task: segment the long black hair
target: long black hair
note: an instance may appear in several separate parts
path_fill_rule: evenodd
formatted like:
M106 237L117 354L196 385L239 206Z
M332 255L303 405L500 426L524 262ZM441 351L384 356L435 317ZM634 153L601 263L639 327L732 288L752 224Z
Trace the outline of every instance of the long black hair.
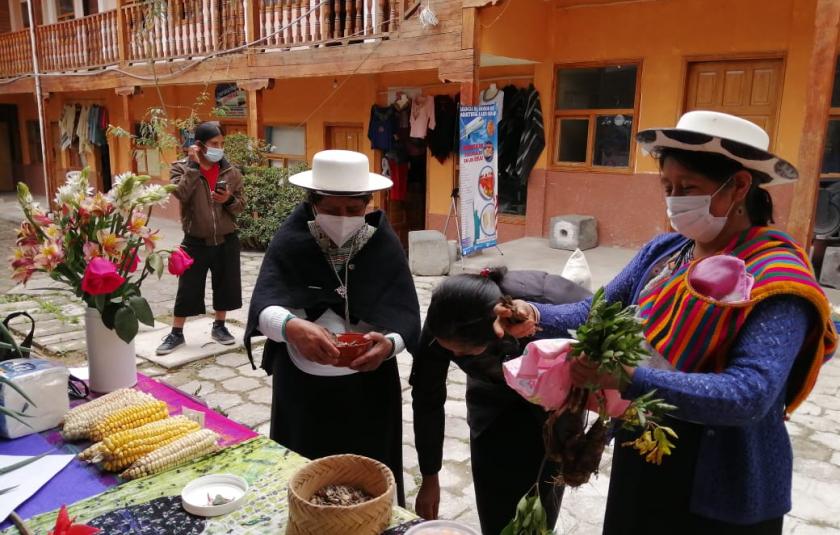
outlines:
M465 274L449 277L438 286L433 293L426 319L426 326L430 335L435 338L478 346L487 345L499 339L494 330L495 315L493 309L503 295L499 285L507 272L506 268L500 267L484 271L481 275L473 274Z
M658 155L660 170L669 158L675 161L690 171L698 173L711 180L721 184L725 183L732 175L742 170L749 172L753 177L752 184L745 198L745 206L752 225L765 226L773 222L773 202L770 193L758 185L764 181L768 181L769 177L764 173L746 168L740 163L721 154L705 152L692 151L670 148L662 148Z

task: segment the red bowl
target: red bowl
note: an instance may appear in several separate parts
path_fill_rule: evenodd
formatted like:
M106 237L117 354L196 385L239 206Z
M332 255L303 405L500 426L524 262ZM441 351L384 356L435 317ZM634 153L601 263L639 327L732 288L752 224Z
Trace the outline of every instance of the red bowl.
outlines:
M335 365L341 367L347 367L355 360L366 353L373 346L373 341L365 338L365 334L361 333L341 333L336 335L336 345L339 350L340 355L338 360Z

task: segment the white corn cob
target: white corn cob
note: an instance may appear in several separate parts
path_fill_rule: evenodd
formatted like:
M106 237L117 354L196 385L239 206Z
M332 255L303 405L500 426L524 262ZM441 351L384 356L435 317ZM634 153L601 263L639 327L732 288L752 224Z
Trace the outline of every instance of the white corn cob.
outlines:
M73 408L65 415L61 434L65 440L77 440L89 438L92 425L116 411L126 407L140 404L155 400L154 396L132 389L121 389Z
M79 454L78 459L94 463L103 462L103 469L113 472L123 470L142 457L189 433L200 429L199 424L183 416L175 416L152 422L139 427L110 434L101 441L94 444Z
M174 468L213 451L217 449L216 443L219 437L215 432L207 429L202 429L188 434L140 458L125 471L120 476L126 479L136 479L168 470Z

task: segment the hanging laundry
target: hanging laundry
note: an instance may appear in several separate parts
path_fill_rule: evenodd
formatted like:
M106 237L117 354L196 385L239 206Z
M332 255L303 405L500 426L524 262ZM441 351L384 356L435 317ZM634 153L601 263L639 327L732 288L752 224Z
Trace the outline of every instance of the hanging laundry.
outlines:
M499 175L500 181L515 180L515 167L521 140L525 127L525 115L526 95L525 91L513 85L508 85L503 89L504 99L502 120L499 125Z
M545 137L542 112L539 93L531 83L526 93L525 124L525 129L522 134L515 169L515 175L523 185L527 183L529 175L545 147Z
M99 146L107 144L107 130L109 123L109 116L107 108L103 107L100 107L99 120L96 131L94 143Z
M92 149L89 139L87 130L88 126L88 119L90 112L90 105L82 105L77 122L76 131L76 135L78 139L78 148L79 154L84 156L84 154Z
M405 201L407 196L407 191L409 166L406 161L401 162L391 159L387 159L391 179L393 183L393 187L389 191L389 198L393 201Z
M451 153L453 148L452 143L453 136L457 136L457 126L458 122L456 102L451 96L445 95L437 95L434 98L436 128L428 133L428 142L429 148L432 154L440 163L444 163Z
M92 145L96 145L95 138L95 130L98 126L100 107L97 105L92 105L89 112L88 116L87 127L87 134L88 142Z
M71 105L64 105L63 107L61 116L59 120L60 148L65 150L71 147L75 134L76 107Z
M504 99L505 97L504 92L498 89L495 83L491 83L488 88L481 92L480 97L480 104L484 105L495 104L497 108L497 117L503 117L504 109Z
M371 142L371 147L376 150L380 150L385 152L390 151L395 140L396 131L398 127L395 108L392 106L384 107L380 107L373 105L371 109L370 119L368 131L368 137Z
M418 95L413 100L411 111L411 128L410 137L418 139L425 139L429 130L434 130L436 125L435 120L434 98Z

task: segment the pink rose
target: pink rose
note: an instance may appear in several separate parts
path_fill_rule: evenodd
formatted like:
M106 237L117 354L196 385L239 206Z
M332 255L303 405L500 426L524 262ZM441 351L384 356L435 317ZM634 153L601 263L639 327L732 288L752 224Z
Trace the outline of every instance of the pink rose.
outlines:
M168 270L172 275L180 276L195 262L182 248L178 248L170 254L168 264Z
M126 280L117 272L117 268L111 261L98 257L91 260L86 269L82 281L82 290L87 293L93 295L99 295L111 293L118 289Z

